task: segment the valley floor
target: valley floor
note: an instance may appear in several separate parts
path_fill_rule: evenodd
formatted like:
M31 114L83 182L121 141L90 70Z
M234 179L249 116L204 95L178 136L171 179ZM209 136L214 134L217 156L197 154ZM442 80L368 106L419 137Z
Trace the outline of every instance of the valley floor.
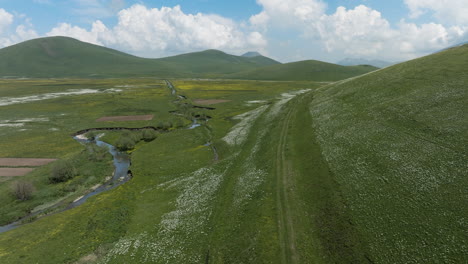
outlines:
M408 198L402 187L414 179L407 175L418 175L417 168L425 168L425 163L404 167L386 160L387 154L394 158L407 153L419 142L402 136L393 141L402 143L383 149L371 148L384 142L382 135L398 135L408 127L404 122L396 131L375 125L392 120L385 105L375 122L361 106L366 109L367 104L353 106L336 86L310 82L270 82L214 80L177 80L171 81L148 79L78 80L56 80L62 88L77 82L75 90L87 85L99 92L5 106L1 106L0 118L14 124L25 118L48 118L22 124L23 134L19 133L18 127L0 128L0 156L11 158L28 158L37 157L59 159L74 158L81 174L68 182L52 185L47 180L52 165L46 165L23 177L38 188L32 199L24 201L14 200L7 189L15 179L7 179L0 183L0 220L4 224L61 199L71 200L109 174L109 164L104 161L88 164L83 147L71 139L70 135L82 129L104 126L95 120L105 116L154 115L154 120L110 122L105 126L134 128L148 126L161 128L156 139L150 142L139 142L131 153L133 179L112 190L90 198L86 203L71 210L36 219L16 229L0 234L0 263L401 263L417 263L428 258L455 263L466 253L461 227L466 223L458 218L462 213L454 211L450 219L459 219L444 237L426 233L420 229L435 230L452 224L424 219L418 212L431 213L426 206L446 201L425 199L430 192L417 192L421 199ZM445 170L445 164L454 164L453 178L463 184L463 152L447 152L447 162L433 169L437 171ZM46 80L8 84L36 88L37 82L48 87L43 93L57 93L60 89ZM104 132L103 140L115 145L123 131ZM459 185L451 184L453 202L462 201L464 197ZM0 90L0 97L20 97L13 89ZM428 154L424 162L442 160L436 155ZM29 147L15 145L29 139ZM398 200L388 195L403 192ZM32 96L24 88L21 97ZM210 102L210 105L197 105L197 102ZM451 210L440 205L440 212ZM41 136L48 131L53 138ZM444 239L444 245L437 244L440 238ZM375 98L360 96L367 101ZM382 193L387 188L393 192Z

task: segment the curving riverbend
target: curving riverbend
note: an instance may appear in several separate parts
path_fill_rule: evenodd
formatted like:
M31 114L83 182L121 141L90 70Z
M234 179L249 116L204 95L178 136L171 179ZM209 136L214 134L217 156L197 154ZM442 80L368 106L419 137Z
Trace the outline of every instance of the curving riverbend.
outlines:
M129 169L131 164L130 157L127 153L117 151L115 147L98 139L91 141L84 137L84 133L73 136L75 140L82 144L95 144L98 146L107 148L109 153L113 156L114 172L112 177L109 177L104 184L92 188L90 192L76 199L65 207L65 208L55 212L53 214L62 212L76 207L84 203L89 198L98 194L115 188L125 183L131 179L132 175ZM29 219L35 216L40 215L47 210L54 209L64 204L61 202L47 208L30 214L15 222L0 227L0 234L16 228L24 224L25 220Z

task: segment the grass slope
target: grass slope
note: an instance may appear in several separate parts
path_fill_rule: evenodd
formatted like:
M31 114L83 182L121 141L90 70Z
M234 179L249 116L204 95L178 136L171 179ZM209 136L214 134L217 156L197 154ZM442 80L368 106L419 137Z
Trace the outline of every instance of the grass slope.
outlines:
M218 50L209 50L205 51L186 54L160 59L158 60L172 66L183 72L197 76L201 76L205 74L210 75L215 75L232 73L246 70L247 69L252 69L270 65L279 64L278 62L266 57L261 56L252 58L230 55Z
M466 241L468 210L467 178L468 114L468 72L468 45L446 51L391 67L360 77L340 82L321 89L315 94L310 106L318 139L326 159L350 208L355 227L370 247L370 259L376 263L461 263L465 261L468 248Z
M204 77L247 70L279 63L266 57L248 58L226 54L222 52L213 50L176 56L162 59L149 59L136 57L122 52L64 37L47 37L28 41L5 48L0 50L0 76L29 77L74 77L145 76L174 77Z
M226 75L225 78L236 79L263 80L290 81L300 80L319 81L337 81L367 73L379 69L375 67L366 65L356 66L343 66L312 60L303 61L284 64L274 65L264 67L247 71Z

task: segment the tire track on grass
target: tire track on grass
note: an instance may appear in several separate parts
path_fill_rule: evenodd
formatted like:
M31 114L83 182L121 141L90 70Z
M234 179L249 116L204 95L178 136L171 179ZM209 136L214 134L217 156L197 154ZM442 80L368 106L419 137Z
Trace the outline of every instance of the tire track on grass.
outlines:
M296 245L296 237L292 218L291 205L291 198L288 193L288 189L292 187L292 180L293 174L290 162L286 160L285 154L287 147L287 138L289 126L292 114L294 112L296 104L289 104L291 108L290 108L283 121L277 150L276 165L277 183L276 194L277 198L278 218L279 236L281 251L282 263L299 263L299 258Z

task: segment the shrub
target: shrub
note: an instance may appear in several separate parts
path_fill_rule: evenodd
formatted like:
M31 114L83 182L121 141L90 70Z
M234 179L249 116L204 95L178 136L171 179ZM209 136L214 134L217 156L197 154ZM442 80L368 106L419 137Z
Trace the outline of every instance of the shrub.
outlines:
M142 132L142 139L147 142L154 140L157 136L157 135L156 131L155 131L151 129L144 129Z
M71 162L67 160L62 160L57 162L53 165L51 175L49 176L49 180L51 183L55 183L64 182L76 176L77 174L76 170L72 163L73 162Z
M132 138L124 136L122 136L117 140L116 144L116 148L121 151L123 151L132 150L135 146L135 140L132 139Z
M166 122L160 122L157 124L157 128L164 130L168 130L173 127L173 126L172 122L168 121L164 121Z
M175 123L175 125L177 128L181 128L185 126L183 125L185 125L183 120L179 119L177 119Z
M97 137L100 134L96 131L91 131L87 133L86 132L86 136L89 140L94 141Z
M135 142L137 142L141 140L142 139L142 135L141 131L136 131L124 130L122 133L122 137L124 137L129 138Z
M17 181L12 184L11 189L12 193L15 197L17 199L22 201L29 200L32 196L35 191L35 189L32 183L23 181Z
M108 151L106 147L97 146L93 144L87 146L88 154L88 159L92 161L101 161L105 159L108 154Z

